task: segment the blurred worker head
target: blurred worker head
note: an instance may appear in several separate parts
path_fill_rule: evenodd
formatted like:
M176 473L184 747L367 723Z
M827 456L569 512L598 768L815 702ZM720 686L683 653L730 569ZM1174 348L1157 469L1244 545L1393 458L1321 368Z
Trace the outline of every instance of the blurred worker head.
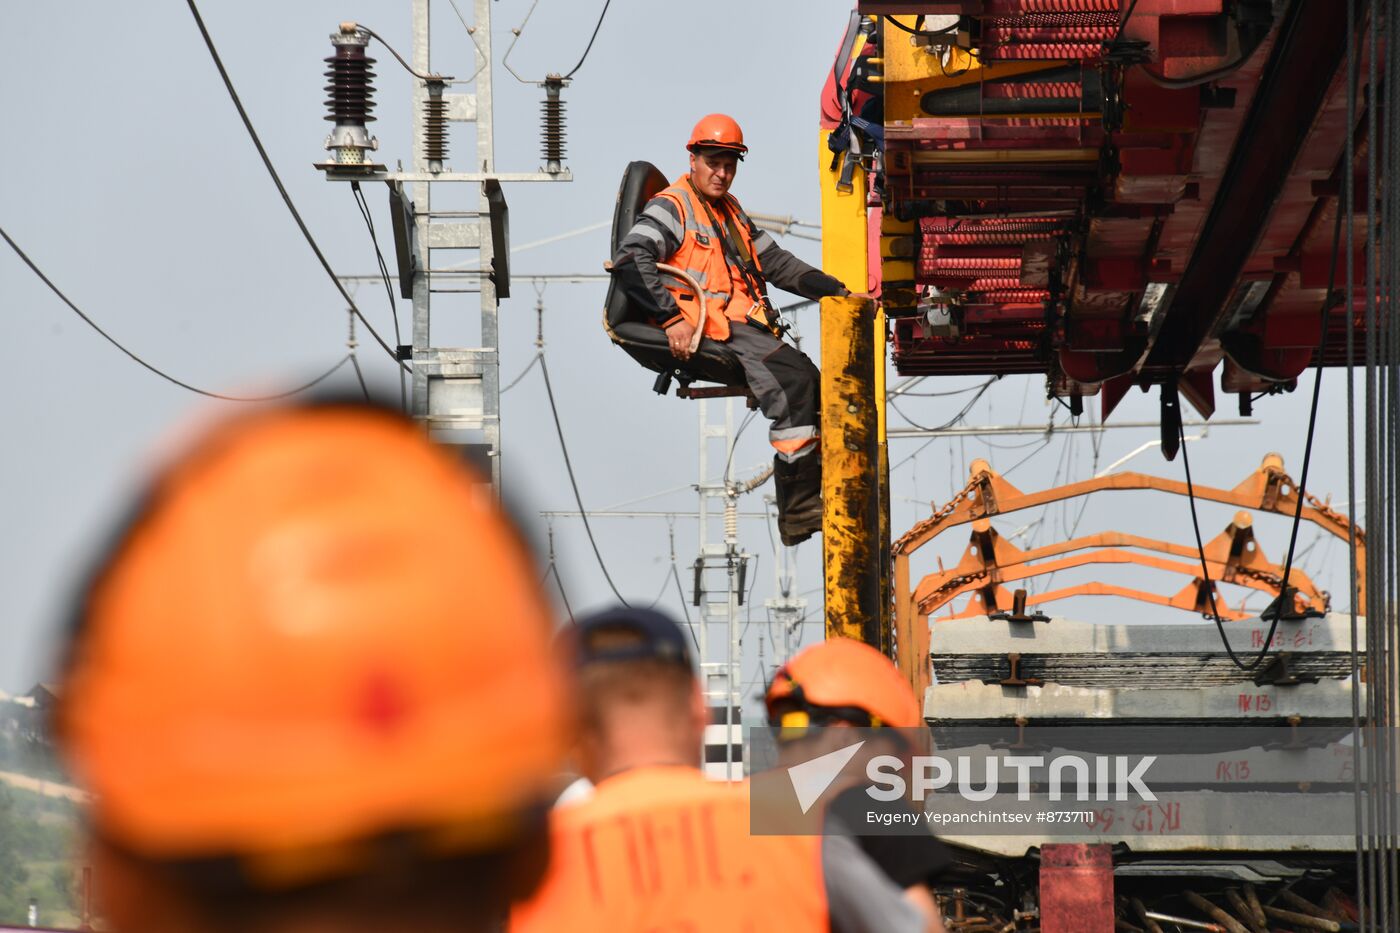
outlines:
M136 515L98 569L83 601L64 669L55 729L72 773L95 795L90 815L95 876L103 911L117 930L321 930L474 928L537 886L548 858L544 814L565 741L561 673L549 648L550 620L527 549L484 485L405 418L363 405L322 404L260 411L216 425L156 478Z
M820 754L822 748L844 744L838 730L849 727L911 729L922 726L921 712L913 690L891 661L876 649L864 643L849 638L833 638L804 648L776 672L765 697L770 726L778 729L781 742L805 756ZM891 743L866 742L869 752L875 753L877 744L892 744L900 749L907 745L903 736L894 731Z
M707 714L685 633L668 617L648 609L615 608L579 619L576 627L567 633L562 643L576 674L580 731L577 754L580 770L594 784L623 770L656 765L681 765L698 768Z
M742 130L734 119L724 114L710 114L700 119L693 129L687 147L690 154L690 176L693 187L704 197L712 199L722 198L729 190L733 183L738 163L748 151L744 144Z

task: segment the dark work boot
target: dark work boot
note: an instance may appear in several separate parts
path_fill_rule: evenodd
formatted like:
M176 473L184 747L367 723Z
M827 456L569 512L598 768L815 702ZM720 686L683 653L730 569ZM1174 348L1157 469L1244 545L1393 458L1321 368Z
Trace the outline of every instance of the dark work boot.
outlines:
M791 464L776 455L774 462L774 472L779 532L784 546L793 546L809 538L822 529L821 463L819 450L814 450Z

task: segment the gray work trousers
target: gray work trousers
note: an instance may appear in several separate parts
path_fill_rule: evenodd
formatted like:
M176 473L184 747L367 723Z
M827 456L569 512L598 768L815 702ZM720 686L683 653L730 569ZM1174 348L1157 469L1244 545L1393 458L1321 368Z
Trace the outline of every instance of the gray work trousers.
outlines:
M744 322L731 322L731 338L724 342L741 360L748 385L758 402L760 410L771 421L769 438L779 457L788 462L793 462L815 451L818 447L820 406L820 371L810 359L791 345L780 340L765 330Z

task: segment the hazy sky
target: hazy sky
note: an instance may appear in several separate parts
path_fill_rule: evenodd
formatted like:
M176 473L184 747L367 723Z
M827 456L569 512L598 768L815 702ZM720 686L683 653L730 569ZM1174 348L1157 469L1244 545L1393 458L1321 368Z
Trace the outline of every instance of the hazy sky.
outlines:
M345 353L346 311L286 212L237 119L184 3L3 2L0 29L9 41L0 62L0 124L7 170L0 181L0 223L75 302L132 349L177 377L215 391L244 392L319 372ZM610 219L621 169L634 158L654 161L672 175L683 171L685 137L697 116L720 109L741 121L751 148L734 190L749 210L818 221L816 104L851 5L850 0L712 0L708 4L615 0L590 57L567 90L571 184L508 186L513 243L523 244ZM77 574L135 489L155 445L213 404L163 382L131 362L76 319L7 249L0 249L0 379L5 387L0 580L0 690L23 691L44 672ZM202 11L239 92L298 206L339 273L367 273L375 267L370 243L347 186L326 182L310 164L324 158L323 60L337 22L355 18L409 53L410 5L406 0L205 0ZM650 393L652 377L609 344L600 326L603 284L544 286L547 355L586 506L601 507L669 490L637 507L686 510L695 507L696 406ZM1026 490L1094 474L1091 436L1063 434L1044 446L1032 436L961 441L936 440L894 471L894 529L902 531L965 483L967 462L984 456ZM531 509L574 509L538 372L531 374L504 399L504 460L509 497ZM1233 487L1273 449L1296 475L1302 462L1307 392L1258 402L1259 427L1218 429L1191 446L1196 481ZM516 290L501 308L502 381L514 378L535 351L534 273L597 273L609 247L602 229L515 255ZM1110 527L1187 543L1192 531L1182 501L1152 494L1116 493L1071 509L1053 507L1026 539L1039 544ZM494 2L497 169L532 172L538 165L538 87L519 84L498 65L510 33L530 9L527 0ZM541 0L509 63L527 79L573 67L602 2ZM670 568L666 521L599 519L594 527L613 578L630 598L651 601ZM1346 499L1343 375L1328 371L1311 489ZM380 161L409 160L407 75L377 45ZM994 386L968 414L968 424L1046 423L1053 415L1039 379L1009 378ZM575 612L611 598L577 520L553 521L564 582ZM470 39L445 0L434 2L434 68L459 76L474 70ZM744 546L760 555L745 679L757 678L755 649L772 578L772 550L761 522L744 523ZM434 343L471 347L476 339L476 295L435 299ZM1113 599L1080 599L1054 611L1097 620L1191 620ZM799 587L811 601L807 638L820 636L820 550L812 543L799 549ZM1344 590L1345 549L1319 543L1303 562L1329 590ZM761 420L744 433L734 456L736 476L752 476L770 457ZM901 409L923 424L946 422L971 396L901 399ZM1101 436L1099 469L1156 437L1153 430L1114 430ZM362 284L355 299L383 332L392 330L383 289ZM1120 421L1156 419L1157 396L1133 393L1113 416ZM1188 579L1107 569L1101 576L1176 592ZM359 359L373 379L390 382L393 365L363 334ZM1283 559L1285 521L1264 517L1257 526L1268 555ZM933 568L935 551L954 564L966 535L955 531L921 557L920 574ZM677 559L683 568L694 559L696 523L675 523ZM1130 465L1177 478L1182 468L1149 449ZM1205 504L1200 511L1207 539L1223 528L1233 510ZM463 168L473 145L469 128L454 127L452 164ZM390 238L384 192L366 187L384 242ZM925 380L919 391L952 390L981 380ZM891 443L891 461L899 465L925 441ZM815 263L818 244L788 238L783 244ZM815 356L816 314L798 315ZM439 184L434 207L464 203ZM1035 519L1033 515L997 522L1005 534ZM1062 574L1056 585L1094 578L1091 570ZM1226 397L1216 417L1233 417L1234 398ZM660 605L678 611L672 589Z

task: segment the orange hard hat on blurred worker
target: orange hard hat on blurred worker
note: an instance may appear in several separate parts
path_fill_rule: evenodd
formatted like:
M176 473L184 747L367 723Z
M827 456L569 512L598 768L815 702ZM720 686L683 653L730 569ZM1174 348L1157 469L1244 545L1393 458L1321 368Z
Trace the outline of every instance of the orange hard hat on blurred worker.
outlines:
M549 646L551 619L526 547L483 484L405 418L366 405L324 404L266 410L222 423L163 473L92 583L68 656L56 726L72 772L95 795L90 819L96 837L155 863L233 856L251 878L276 886L300 884L345 861L327 853L392 836L397 847L450 855L509 846L542 822L565 742L561 675Z
M801 726L834 719L860 726L911 728L922 725L919 704L912 689L890 660L874 648L862 642L846 638L834 638L810 646L798 653L776 672L765 699L770 720L775 725L787 725L785 713L802 716Z
M714 113L705 116L695 125L686 148L693 153L703 150L717 149L735 152L741 160L749 149L744 143L743 133L738 123L731 117L725 114Z

